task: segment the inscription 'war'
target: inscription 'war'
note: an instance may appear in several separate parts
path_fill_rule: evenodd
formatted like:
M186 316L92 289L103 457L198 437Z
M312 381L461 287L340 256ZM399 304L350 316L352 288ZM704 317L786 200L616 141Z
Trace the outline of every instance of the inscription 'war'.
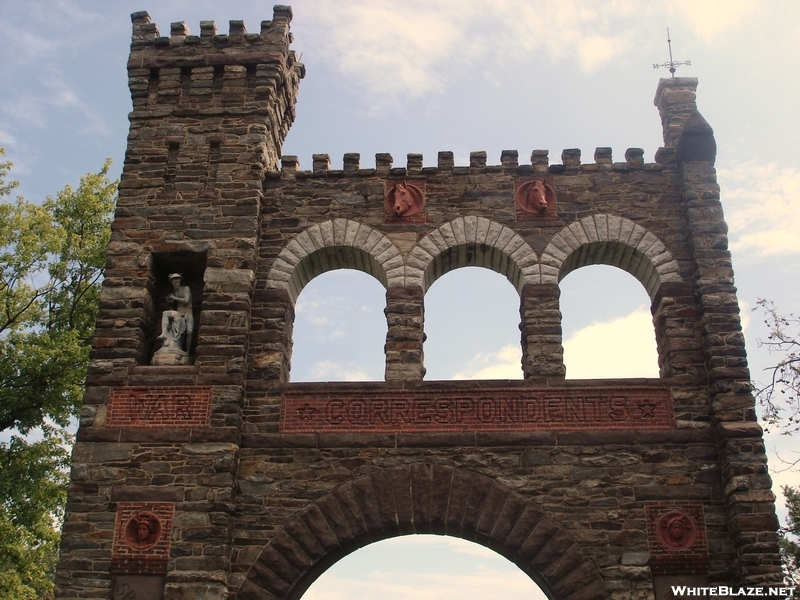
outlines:
M193 387L165 386L161 387L130 387L113 389L110 394L107 425L114 427L149 428L178 427L204 427L209 425L211 398L211 388L197 386Z
M674 427L671 397L668 390L661 388L594 388L565 390L539 389L497 389L490 391L454 391L412 390L334 394L293 391L284 393L280 430L287 433L295 432L470 431L510 431L592 429L661 429Z

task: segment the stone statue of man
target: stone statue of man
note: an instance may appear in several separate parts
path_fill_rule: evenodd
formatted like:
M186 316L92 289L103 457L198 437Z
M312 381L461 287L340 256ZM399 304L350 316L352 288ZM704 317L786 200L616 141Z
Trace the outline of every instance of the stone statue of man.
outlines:
M168 276L173 290L166 298L168 302L173 302L173 310L165 310L162 315L161 328L162 332L158 339L162 341L162 346L153 358L153 364L188 364L188 355L192 342L194 320L192 308L192 297L190 288L182 284L182 275L178 273L173 273Z

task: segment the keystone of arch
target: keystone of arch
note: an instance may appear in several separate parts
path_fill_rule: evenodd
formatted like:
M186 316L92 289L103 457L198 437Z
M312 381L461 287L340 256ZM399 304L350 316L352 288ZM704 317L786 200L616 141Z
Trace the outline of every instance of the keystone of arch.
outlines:
M302 289L313 278L327 271L343 268L351 268L365 272L375 277L387 288L405 285L405 271L402 255L388 237L367 225L348 219L335 219L308 227L288 243L276 258L269 272L266 283L267 289L282 289L287 291L293 303Z
M312 583L330 566L350 552L376 541L400 535L418 533L446 534L474 541L493 549L516 564L538 584L552 600L599 600L609 596L599 570L569 533L532 501L495 480L473 472L441 465L419 463L381 470L341 485L292 517L264 548L250 568L236 595L236 600L298 600Z
M554 235L542 254L541 265L541 283L556 284L568 273L580 267L591 264L604 264L618 267L630 273L639 280L653 299L661 283L681 281L678 264L664 244L654 233L624 217L608 214L600 214L587 217L572 223Z
M441 276L453 269L465 266L483 266L506 276L519 293L526 284L540 282L539 266L536 253L522 237L507 226L483 217L468 216L457 218L441 225L419 241L408 257L406 268L406 286L419 286L425 291Z

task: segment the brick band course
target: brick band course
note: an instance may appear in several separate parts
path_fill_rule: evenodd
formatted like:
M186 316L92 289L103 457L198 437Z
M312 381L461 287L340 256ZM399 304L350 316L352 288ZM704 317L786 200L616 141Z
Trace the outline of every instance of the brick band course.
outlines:
M477 432L572 430L670 429L675 427L670 391L664 388L636 387L559 389L545 388L498 388L487 390L390 390L352 393L289 391L284 393L282 400L280 431L284 433L329 432L334 433L379 432L413 432L426 433L462 431Z
M206 386L177 386L173 387L159 386L143 387L125 387L115 388L110 391L106 425L110 427L131 428L194 428L207 427L210 423L212 387Z

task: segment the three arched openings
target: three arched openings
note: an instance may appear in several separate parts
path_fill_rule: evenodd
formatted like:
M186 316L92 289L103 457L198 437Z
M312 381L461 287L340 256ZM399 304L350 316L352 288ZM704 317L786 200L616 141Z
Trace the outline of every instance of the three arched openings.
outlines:
M522 297L526 288L557 287L564 277L583 266L601 264L617 267L631 274L643 286L652 301L662 283L680 280L677 263L664 245L655 235L627 219L611 215L596 215L571 224L553 236L539 255L526 241L506 226L480 217L462 217L444 224L427 235L411 248L401 252L388 236L355 221L338 219L310 227L288 243L275 261L267 282L267 288L286 290L294 302L307 283L320 274L337 269L354 269L370 274L387 289L418 288L425 295L432 284L451 271L467 266L482 266L505 276Z

